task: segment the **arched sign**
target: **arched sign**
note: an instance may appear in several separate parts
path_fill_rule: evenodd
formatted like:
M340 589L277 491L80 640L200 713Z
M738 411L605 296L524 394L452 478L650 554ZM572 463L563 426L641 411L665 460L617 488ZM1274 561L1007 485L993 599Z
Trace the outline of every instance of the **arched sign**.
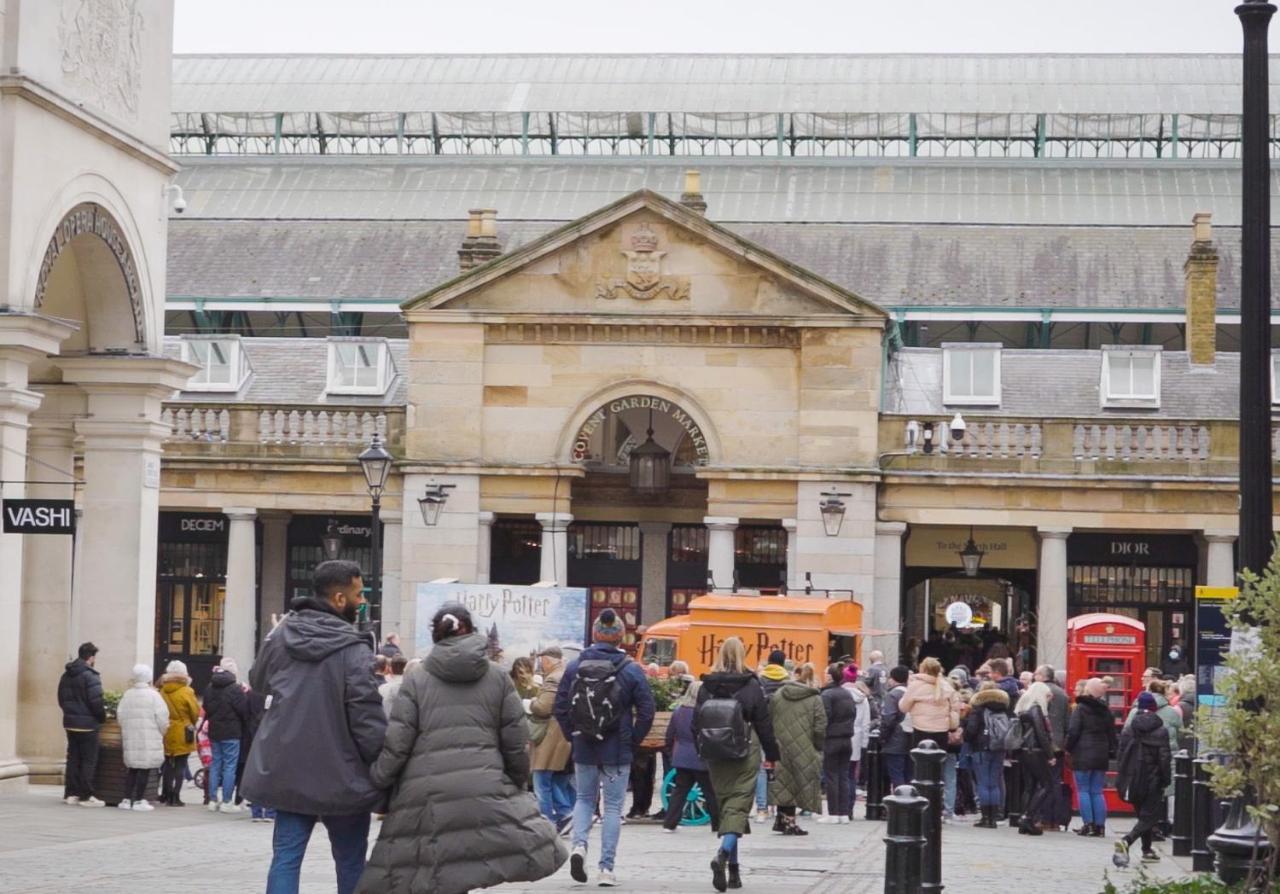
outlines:
M84 235L91 235L102 241L110 251L120 269L127 293L134 324L136 339L139 344L145 343L141 286L138 269L126 237L116 221L108 211L95 203L82 203L71 210L60 222L48 244L41 263L35 291L35 307L40 309L46 293L49 277L58 259L73 240Z
M632 410L651 411L655 418L666 418L675 423L683 432L691 448L697 465L705 465L710 461L710 455L707 440L697 422L679 406L668 399L646 395L634 395L614 399L598 409L586 419L574 437L571 456L573 461L580 462L590 459L592 438L610 417Z

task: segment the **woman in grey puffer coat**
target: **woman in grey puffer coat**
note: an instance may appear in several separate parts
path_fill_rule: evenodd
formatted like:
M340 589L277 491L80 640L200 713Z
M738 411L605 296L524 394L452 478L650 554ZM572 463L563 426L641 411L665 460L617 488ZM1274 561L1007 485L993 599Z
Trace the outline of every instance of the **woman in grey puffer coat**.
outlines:
M390 790L390 805L357 894L417 893L456 894L508 882L537 880L553 874L567 859L567 851L529 793L528 730L522 703L509 676L487 659L487 638L475 633L469 612L459 604L445 605L432 622L434 647L424 662L406 673L391 715L383 750L370 772L375 785Z

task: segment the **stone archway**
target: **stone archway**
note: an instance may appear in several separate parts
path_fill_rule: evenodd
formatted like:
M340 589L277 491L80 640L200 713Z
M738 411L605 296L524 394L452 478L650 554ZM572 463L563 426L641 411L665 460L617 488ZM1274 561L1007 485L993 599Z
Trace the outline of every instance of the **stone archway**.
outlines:
M691 396L654 382L621 382L584 400L575 411L562 437L560 455L570 462L602 466L625 465L630 451L644 440L648 426L652 423L655 440L672 453L675 466L687 468L710 465L721 460L719 442L708 418Z

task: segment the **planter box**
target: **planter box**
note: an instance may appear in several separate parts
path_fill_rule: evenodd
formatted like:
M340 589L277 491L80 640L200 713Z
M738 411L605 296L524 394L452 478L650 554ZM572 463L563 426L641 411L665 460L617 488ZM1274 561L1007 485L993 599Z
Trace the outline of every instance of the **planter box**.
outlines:
M661 751L665 746L665 739L672 715L672 711L660 711L656 712L653 725L640 747L645 750Z
M99 756L94 782L95 795L109 806L115 806L124 799L127 769L124 764L123 759L121 730L118 722L112 719L103 724L99 732ZM158 801L159 770L151 770L145 792L147 800Z

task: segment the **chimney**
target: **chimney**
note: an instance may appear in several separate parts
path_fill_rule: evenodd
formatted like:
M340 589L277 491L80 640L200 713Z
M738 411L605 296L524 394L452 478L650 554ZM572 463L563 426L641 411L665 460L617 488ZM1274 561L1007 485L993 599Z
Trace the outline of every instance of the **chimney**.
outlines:
M1216 296L1218 281L1219 253L1212 238L1211 213L1199 212L1193 215L1193 242L1184 265L1186 316L1186 345L1192 366L1212 365L1215 361L1216 349Z
M696 170L686 170L684 177L684 188L680 200L680 204L700 214L705 215L708 206L701 192L700 183L700 172Z
M466 235L458 252L460 270L464 272L488 262L502 254L496 233L496 221L497 211L493 209L471 209L469 213Z

